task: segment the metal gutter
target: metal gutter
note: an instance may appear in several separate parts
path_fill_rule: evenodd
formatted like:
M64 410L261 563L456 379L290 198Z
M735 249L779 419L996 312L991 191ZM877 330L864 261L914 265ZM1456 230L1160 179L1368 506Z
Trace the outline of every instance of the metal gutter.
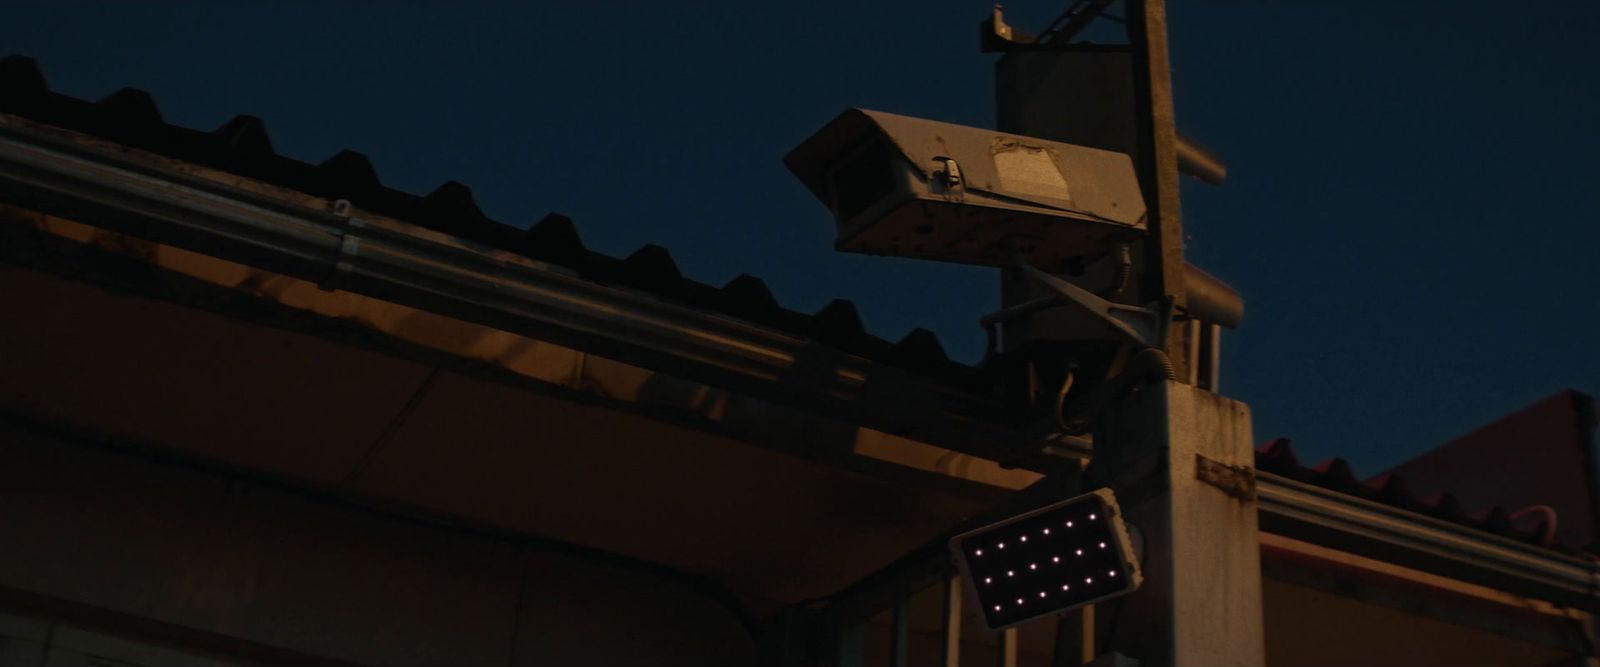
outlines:
M995 460L1008 460L1013 447L1027 439L1022 431L998 424L999 405L919 378L910 373L828 348L811 340L665 302L653 296L591 283L550 265L471 245L448 235L351 211L335 202L306 197L275 197L184 172L107 154L0 115L0 195L13 203L162 243L219 256L272 271L518 333L785 404L800 404L880 431Z
M22 206L354 292L540 338L558 344L783 404L798 405L873 429L991 460L1006 461L1025 444L1038 442L1029 428L1003 425L998 407L978 397L934 385L907 372L828 348L810 340L680 306L647 295L583 281L549 265L468 244L447 235L388 220L363 217L327 201L286 192L278 197L195 175L201 170L165 168L89 147L0 114L0 197ZM1596 568L1586 560L1265 473L1258 473L1262 530L1564 605L1596 609ZM1017 463L1034 471L1048 471L1054 459L1083 457L1083 442L1056 442L1045 456Z
M1258 471L1257 478L1261 530L1348 552L1355 553L1428 572L1566 606L1592 610L1600 608L1600 573L1593 559L1562 553L1278 476Z

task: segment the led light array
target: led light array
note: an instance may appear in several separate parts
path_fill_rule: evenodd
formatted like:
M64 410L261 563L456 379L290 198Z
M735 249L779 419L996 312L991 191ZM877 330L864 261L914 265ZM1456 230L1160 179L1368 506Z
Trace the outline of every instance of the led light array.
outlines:
M1102 599L1130 592L1139 584L1140 574L1112 491L1103 489L957 536L950 544L974 598L981 606L987 625L995 630L1043 615L1058 613Z

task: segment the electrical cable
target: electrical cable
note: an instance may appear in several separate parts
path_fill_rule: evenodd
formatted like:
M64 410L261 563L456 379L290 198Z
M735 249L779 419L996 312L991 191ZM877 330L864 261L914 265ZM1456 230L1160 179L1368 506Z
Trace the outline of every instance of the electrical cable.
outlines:
M1557 511L1550 505L1537 504L1522 508L1509 514L1507 519L1514 521L1533 513L1542 513L1545 518L1544 530L1541 534L1541 545L1547 547L1554 544L1557 530L1558 518Z
M1070 427L1065 418L1064 410L1065 408L1065 400L1067 395L1075 383L1075 371L1069 369L1066 374L1065 379L1057 395L1055 407L1055 418L1058 429L1063 433L1067 433Z
M1118 263L1110 286L1098 295L1109 300L1118 297L1127 289L1132 273L1132 257L1130 244L1123 242L1114 247L1113 251Z

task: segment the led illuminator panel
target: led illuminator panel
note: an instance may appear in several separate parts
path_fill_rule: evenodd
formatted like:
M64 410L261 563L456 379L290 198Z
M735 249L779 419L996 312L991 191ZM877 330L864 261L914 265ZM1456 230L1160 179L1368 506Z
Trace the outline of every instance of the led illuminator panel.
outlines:
M973 599L981 606L987 628L998 630L1041 616L1058 613L1134 591L1143 580L1121 513L1111 489L1102 489L959 535L949 543Z

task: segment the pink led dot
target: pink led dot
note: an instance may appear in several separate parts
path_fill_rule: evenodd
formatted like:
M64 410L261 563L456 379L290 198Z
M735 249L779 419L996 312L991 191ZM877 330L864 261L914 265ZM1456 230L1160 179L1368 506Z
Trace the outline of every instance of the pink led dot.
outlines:
M1077 551L1076 549L1076 555L1081 556L1082 556L1083 552L1083 550L1082 549L1078 549Z
M1037 565L1035 564L1030 563L1029 568L1031 570L1035 570L1037 569Z
M984 552L980 549L979 549L975 551L975 555L978 556L982 556Z
M1070 586L1065 584L1061 587L1063 591L1068 591L1070 588Z
M1045 598L1047 594L1043 591L1042 590L1039 594L1040 599L1041 598Z
M992 583L992 577L985 577L984 582L985 584L989 584Z
M1059 563L1060 561L1060 556L1056 556L1052 558L1052 562L1055 563Z
M998 546L999 549L1003 549L1005 548L1005 544L1003 543L999 543Z
M1092 583L1092 578L1086 578L1085 580L1086 584L1088 584Z
M1092 514L1088 516L1089 520L1094 520L1098 517L1096 516L1098 515Z
M995 605L994 610L998 612L999 611L1001 610L1001 606L999 605Z
M1069 520L1065 523L1066 527L1070 528L1073 527L1073 522Z
M1103 549L1107 547L1107 544L1104 542L1100 542L1098 546L1099 546L1099 548Z
M1020 605L1024 603L1024 599L1020 598L1016 599L1016 603Z
M1108 576L1111 577L1115 577L1117 573L1113 570L1114 571L1108 571Z
M1027 540L1027 536L1021 536L1020 539L1021 542L1026 542Z
M1014 575L1014 571L1007 571L1007 576L1009 577L1013 577Z
M1050 529L1046 528L1041 532L1045 535L1049 535L1050 533Z

